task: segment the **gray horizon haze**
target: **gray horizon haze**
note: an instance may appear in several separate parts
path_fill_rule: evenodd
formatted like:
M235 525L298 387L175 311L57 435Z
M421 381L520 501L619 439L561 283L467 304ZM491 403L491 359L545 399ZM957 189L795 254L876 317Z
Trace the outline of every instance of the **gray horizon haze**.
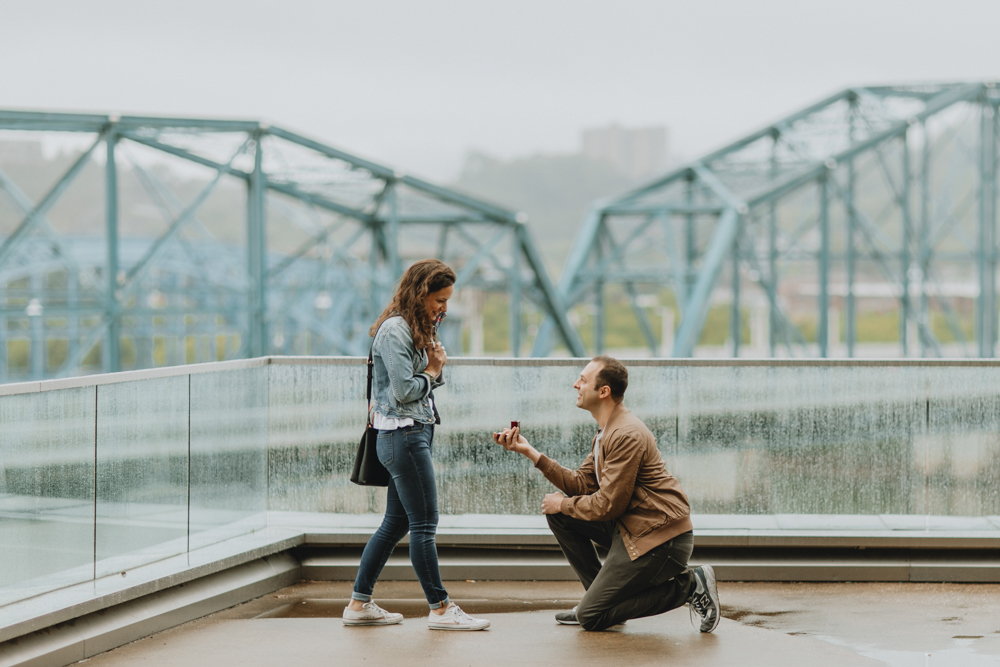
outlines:
M848 85L1000 78L1000 43L995 37L1000 4L971 0L893 0L822 3L785 0L681 2L565 0L460 2L456 0L340 2L248 0L243 2L176 0L168 5L136 0L0 0L0 108L250 118L267 120L397 168L443 182L456 179L465 154L474 149L505 160L540 153L578 152L581 130L617 123L627 127L666 125L671 157L691 159Z

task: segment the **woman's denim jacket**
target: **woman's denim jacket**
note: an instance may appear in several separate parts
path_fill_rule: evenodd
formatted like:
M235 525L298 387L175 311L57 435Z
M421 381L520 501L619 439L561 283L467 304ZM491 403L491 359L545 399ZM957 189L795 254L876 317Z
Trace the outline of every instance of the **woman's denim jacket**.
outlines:
M439 378L432 381L428 375L422 373L427 366L428 358L425 350L415 350L410 327L401 316L394 316L384 320L373 341L372 354L374 366L373 370L372 409L389 418L412 418L416 422L431 424L436 421L429 398L433 389L445 383Z

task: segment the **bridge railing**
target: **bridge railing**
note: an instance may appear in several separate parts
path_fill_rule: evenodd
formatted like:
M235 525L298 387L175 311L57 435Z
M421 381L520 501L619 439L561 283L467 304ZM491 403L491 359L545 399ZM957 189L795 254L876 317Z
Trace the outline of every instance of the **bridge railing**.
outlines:
M384 510L384 490L352 486L347 479L365 419L363 358L266 357L258 359L0 386L0 606L76 583L127 573L132 569L267 527L278 511L372 516ZM626 404L653 430L668 466L688 492L696 518L723 515L752 524L756 516L785 517L798 527L829 527L837 516L856 526L922 528L949 516L967 530L1000 530L1000 364L989 361L775 361L631 360ZM540 496L552 488L526 460L493 444L488 434L516 419L535 446L567 466L577 466L587 454L596 427L589 414L575 407L574 382L584 362L577 359L461 359L448 363L445 387L435 392L443 420L435 436L434 453L442 514L465 515L485 528L500 515L536 515Z

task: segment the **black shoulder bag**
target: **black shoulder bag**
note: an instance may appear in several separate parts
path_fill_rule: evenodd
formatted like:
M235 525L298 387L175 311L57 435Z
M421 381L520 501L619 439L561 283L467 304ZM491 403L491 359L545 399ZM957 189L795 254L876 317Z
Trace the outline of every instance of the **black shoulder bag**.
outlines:
M388 486L391 477L389 472L378 459L376 450L378 430L371 425L371 401L373 374L373 354L370 348L367 365L367 376L366 407L368 408L367 425L358 447L352 473L350 477L350 482L364 486Z

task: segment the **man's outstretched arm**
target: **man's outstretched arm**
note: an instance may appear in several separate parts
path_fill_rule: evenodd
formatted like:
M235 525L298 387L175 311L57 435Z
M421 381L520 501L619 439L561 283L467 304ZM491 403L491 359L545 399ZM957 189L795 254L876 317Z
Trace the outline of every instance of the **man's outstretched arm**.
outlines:
M494 441L502 445L505 449L519 453L525 456L544 474L546 478L567 495L572 496L584 495L592 493L597 489L596 479L594 474L593 453L589 454L579 470L572 470L564 467L540 453L520 434L518 427L493 434Z

